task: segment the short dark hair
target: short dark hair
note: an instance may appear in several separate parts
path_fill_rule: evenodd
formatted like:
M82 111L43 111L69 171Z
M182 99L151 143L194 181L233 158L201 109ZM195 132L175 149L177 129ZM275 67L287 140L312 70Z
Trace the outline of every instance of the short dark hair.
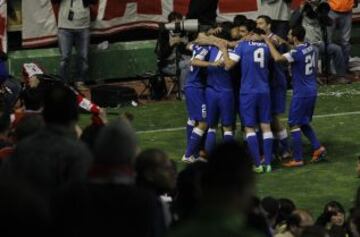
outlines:
M167 159L167 154L163 151L159 149L147 149L140 153L138 157L136 159L135 167L137 175L137 182L145 182L147 181L145 175L146 171L149 170L156 169L160 161L163 160Z
M246 28L247 26L248 31L253 31L256 27L256 22L253 20L249 19L245 22Z
M72 90L66 86L61 84L55 84L45 91L44 100L44 108L42 113L46 123L50 123L55 124L68 126L73 122L77 122L79 114L77 100L76 96Z
M211 154L209 158L207 167L204 173L202 183L203 181L204 192L206 190L211 192L214 191L229 192L227 193L236 192L241 193L245 191L249 186L253 185L255 177L252 168L252 161L246 153L245 148L236 142L230 142L219 145Z
M231 30L234 26L235 25L231 22L227 22L229 21L225 22L222 22L220 26L222 30L221 31L217 36L220 38L227 40L230 40L231 38Z
M259 28L255 28L255 30L254 28L252 32L256 34L261 35L266 34L265 31Z
M268 24L272 24L272 20L269 16L265 15L261 15L256 18L258 19L262 19Z
M183 15L181 13L175 11L171 12L168 16L168 20L169 22L179 19L177 20L181 20L183 17Z
M291 27L292 32L292 36L297 38L300 41L304 41L306 33L305 28L303 26L299 25L296 26L292 28Z
M247 17L244 15L236 15L233 20L234 25L236 26L240 26L247 21Z
M280 206L280 204L278 200L272 197L269 196L264 198L261 201L261 205L264 210L266 213L267 218L273 218L277 216L279 212Z
M281 198L277 201L279 201L279 212L277 220L277 223L282 223L282 222L287 220L291 215L294 210L296 209L296 205L295 204L292 200L285 198Z

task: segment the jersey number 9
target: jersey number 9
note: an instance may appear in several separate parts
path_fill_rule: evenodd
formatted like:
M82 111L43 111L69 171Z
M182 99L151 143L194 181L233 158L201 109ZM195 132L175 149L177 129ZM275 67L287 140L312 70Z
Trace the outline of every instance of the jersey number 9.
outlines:
M254 51L254 61L255 63L259 63L260 67L260 68L264 68L265 66L265 53L263 48L259 48Z

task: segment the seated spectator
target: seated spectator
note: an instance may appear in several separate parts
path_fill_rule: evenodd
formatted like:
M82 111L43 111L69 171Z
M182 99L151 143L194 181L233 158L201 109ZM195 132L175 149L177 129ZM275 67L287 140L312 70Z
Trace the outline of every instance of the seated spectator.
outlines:
M291 215L288 219L286 225L287 227L285 231L276 234L275 237L300 237L304 228L307 227L312 226L314 225L314 221L312 216L308 211L300 209L296 209Z
M45 128L18 143L13 154L3 165L1 172L2 175L13 177L18 177L26 179L32 185L37 188L39 192L48 198L58 189L70 183L85 181L87 172L92 160L92 156L84 144L76 140L76 136L74 128L78 118L78 111L76 97L69 89L61 85L54 87L45 93L43 117L46 124Z
M95 143L94 153L95 155L94 164L89 174L89 178L88 182L81 184L74 184L66 188L55 197L52 204L56 227L62 236L108 236L112 235L142 237L159 236L157 213L156 197L147 191L139 188L135 187L135 172L134 168L135 158L137 154L137 141L133 130L125 120L119 120L105 126L101 131Z
M175 212L180 222L184 221L193 216L196 212L200 204L202 191L201 186L201 178L204 171L207 165L205 162L196 162L189 165L182 170L179 174L177 178L177 184L175 197L174 204L175 208Z
M286 231L287 227L287 222L289 218L290 218L292 214L296 209L294 202L289 199L283 198L282 198L278 200L279 202L279 211L278 216L276 221L276 225L275 234L282 233L283 233Z
M274 233L276 224L276 221L278 217L280 205L279 201L272 197L266 197L261 200L261 205L262 209L264 212L269 228L271 231L271 233Z
M174 191L176 183L176 171L167 155L163 151L156 149L149 149L141 152L136 161L136 182L137 186L148 190L158 197L158 210L162 210L159 213L159 217L158 219L162 222L158 225L163 227L159 235L164 235L166 230L170 225L173 219L170 206L171 202L162 197Z
M251 228L255 229L264 236L270 237L273 236L272 231L268 223L268 221L266 217L266 214L261 204L261 200L257 197L253 197L251 202L247 209L246 214L247 212L247 223L246 225Z
M249 204L253 195L254 187L254 174L252 171L252 164L251 160L246 154L243 148L236 143L225 143L216 148L210 156L207 166L202 177L202 189L203 193L198 212L187 221L181 224L170 232L168 236L185 236L189 237L208 236L262 236L257 233L249 229L245 224L244 219L245 211Z
M316 226L317 225L321 226L327 229L330 235L330 237L345 237L346 235L345 215L345 211L341 204L335 201L331 201L325 205L323 212L319 217L316 222Z
M8 135L4 138L8 145L0 149L0 163L1 163L6 159L10 157L13 154L15 147L13 146L26 138L31 136L42 129L44 126L44 122L41 116L40 115L32 114L28 114L23 116L22 117L19 121L18 121L14 131L13 131L11 135ZM1 122L1 117L0 119L0 124ZM8 142L11 140L11 143Z

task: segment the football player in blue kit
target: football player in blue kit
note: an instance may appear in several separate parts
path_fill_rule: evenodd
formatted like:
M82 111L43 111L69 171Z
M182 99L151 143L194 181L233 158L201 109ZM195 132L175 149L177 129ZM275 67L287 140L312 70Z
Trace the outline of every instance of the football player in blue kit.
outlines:
M271 60L270 65L270 86L271 106L272 122L271 126L277 140L277 144L275 145L280 145L279 149L275 149L279 151L279 155L284 159L289 158L290 156L288 140L288 136L286 128L280 121L280 115L285 113L286 107L286 101L287 83L284 65L282 65ZM261 15L256 20L257 24L257 28L264 30L267 37L270 39L280 52L286 52L286 46L283 39L271 32L271 28L272 22L271 18L267 16Z
M206 153L210 153L216 145L216 130L219 120L220 120L224 132L223 137L224 142L231 141L234 139L233 134L232 127L234 120L234 103L233 80L229 72L222 67L208 67L207 72L207 80L205 92L207 115L208 131L205 146ZM208 63L218 65L217 61L223 63L223 52L220 51L218 47L210 46ZM230 40L230 32L234 25L230 22L225 22L221 24L222 31L216 36L225 40ZM234 56L236 55L229 53Z
M205 86L206 82L201 74L202 67L217 67L221 65L221 61L215 62L208 62L209 50L209 46L201 46L194 44L190 44L188 48L193 52L190 69L187 78L184 88L186 100L186 105L188 113L188 129L187 127L188 139L187 146L185 154L181 160L187 163L195 162L196 155L199 154L200 145L205 132L207 128L206 117L207 119L207 112L205 98ZM195 127L191 127L192 123Z
M283 55L278 52L271 40L264 36L264 38L269 47L272 56L276 62L287 62L291 64L291 68L293 80L293 95L290 107L288 123L290 127L293 144L293 159L283 165L287 167L298 167L304 165L303 158L303 149L301 137L301 132L310 140L313 151L312 162L316 162L322 159L325 154L326 150L320 143L315 133L310 124L313 114L316 102L317 94L317 83L316 79L317 73L315 52L312 46L308 43L304 43L305 33L305 29L301 26L297 26L289 31L289 41L295 45L295 48L289 52Z
M241 41L234 50L235 56L230 57L226 45L222 45L221 50L224 54L224 61L225 69L229 70L236 65L236 63L240 61L241 70L242 74L241 78L240 99L240 113L244 124L248 147L254 162L254 171L257 173L268 172L272 172L271 163L272 158L273 136L270 125L271 122L269 78L269 72L270 52L268 47L262 40L261 34L266 33L262 30L258 29L253 30L252 40ZM264 166L261 165L259 144L255 130L259 123L262 131L263 143L263 150L265 158L265 162Z

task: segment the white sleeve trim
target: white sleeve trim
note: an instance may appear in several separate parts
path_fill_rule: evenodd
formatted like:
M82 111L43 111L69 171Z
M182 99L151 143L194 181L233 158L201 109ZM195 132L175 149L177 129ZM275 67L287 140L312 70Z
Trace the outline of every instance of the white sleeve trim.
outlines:
M282 55L287 59L287 61L290 63L294 62L294 58L292 57L291 53L286 53Z
M203 61L205 58L205 56L200 54L197 55L193 58L198 59Z
M230 52L229 53L229 57L232 61L239 62L240 58L240 56L234 53Z
M204 49L202 49L200 53L197 54L194 58L198 59L203 61L207 55L208 54L208 50Z

